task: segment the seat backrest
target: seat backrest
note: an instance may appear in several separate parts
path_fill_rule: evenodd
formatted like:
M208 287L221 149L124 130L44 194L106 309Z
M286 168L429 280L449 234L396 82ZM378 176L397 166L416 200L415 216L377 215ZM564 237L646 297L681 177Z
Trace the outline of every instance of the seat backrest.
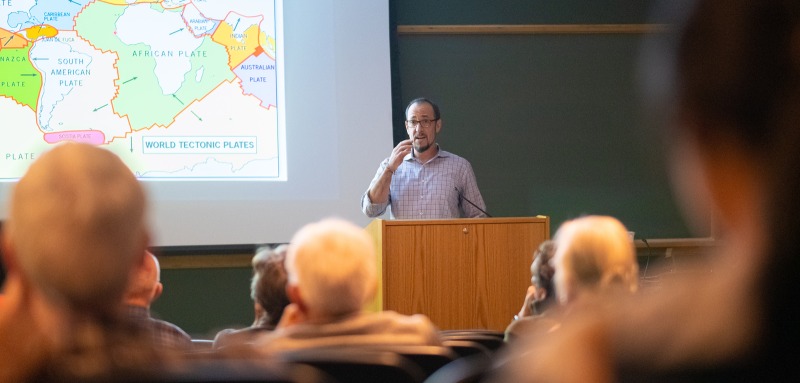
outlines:
M493 336L501 339L505 339L505 335L504 331L493 330L489 329L455 329L451 330L441 330L439 334L446 337L451 334L456 334L460 335L467 334L484 335Z
M399 383L417 383L424 380L425 375L419 366L399 354L389 351L352 347L345 347L341 348L314 348L282 352L279 357L287 362L294 364L304 364L312 366L321 370L338 381L359 383L360 382Z
M277 361L252 358L235 359L229 358L200 357L196 359L184 362L160 373L156 376L149 376L144 379L119 377L115 377L114 381L180 383L202 382L207 383L223 382L244 383L337 383L338 381L321 370L309 365L293 364Z
M200 351L211 350L213 347L213 340L201 339L192 339L191 341L192 345L192 349L195 351Z
M442 346L414 345L378 345L374 346L367 346L371 349L381 350L396 353L406 358L414 363L421 368L423 374L427 377L440 368L458 358L460 355L450 348Z
M443 345L451 349L460 357L464 357L476 354L481 354L489 358L492 354L492 351L485 346L477 342L466 340L443 340Z
M443 341L458 340L473 341L481 344L487 348L491 353L495 352L505 345L505 342L502 337L498 337L494 335L481 334L477 333L447 333L439 335Z
M485 377L492 367L492 361L490 357L483 354L478 353L470 356L459 358L442 367L426 379L424 383L474 383L479 382Z

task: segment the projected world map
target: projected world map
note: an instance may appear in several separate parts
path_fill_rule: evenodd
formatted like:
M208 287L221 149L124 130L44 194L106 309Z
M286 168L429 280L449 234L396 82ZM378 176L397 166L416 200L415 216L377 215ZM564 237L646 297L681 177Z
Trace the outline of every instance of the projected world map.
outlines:
M54 145L66 141L84 142L108 148L118 154L140 178L178 180L285 179L285 152L281 138L285 135L278 116L280 54L276 20L280 15L273 1L233 0L95 0L0 0L0 180L12 180L20 178L31 162Z

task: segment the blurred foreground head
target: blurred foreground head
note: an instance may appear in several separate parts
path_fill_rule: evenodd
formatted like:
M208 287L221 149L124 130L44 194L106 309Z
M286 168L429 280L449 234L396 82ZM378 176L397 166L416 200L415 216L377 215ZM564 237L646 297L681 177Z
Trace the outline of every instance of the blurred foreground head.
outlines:
M728 240L746 245L752 259L749 272L759 277L754 286L769 323L764 339L789 344L800 340L796 324L792 324L800 315L786 308L787 303L797 301L796 275L800 270L800 243L797 239L800 234L800 146L800 2L788 0L704 0L697 3L684 25L676 56L676 91L679 133L689 144L682 147L694 147L695 157L702 160L677 169L684 175L676 177L684 192L685 202L700 193L689 185L702 174L723 235L730 234ZM691 154L692 150L682 150L677 155Z
M84 144L68 143L56 147L40 156L14 188L5 229L8 248L14 253L12 257L29 280L50 301L73 309L93 313L104 313L118 306L134 263L140 260L148 243L148 235L145 222L145 193L132 173L116 155L106 150Z
M736 0L706 0L702 1L665 0L657 13L676 15L674 23L681 33L653 36L645 46L643 63L646 91L655 105L671 113L658 116L671 118L672 179L678 196L690 220L706 229L714 221L717 236L724 235L750 221L757 220L759 225L772 226L777 216L786 211L786 196L797 190L800 156L796 148L800 143L800 40L798 33L800 2L777 0L756 1Z

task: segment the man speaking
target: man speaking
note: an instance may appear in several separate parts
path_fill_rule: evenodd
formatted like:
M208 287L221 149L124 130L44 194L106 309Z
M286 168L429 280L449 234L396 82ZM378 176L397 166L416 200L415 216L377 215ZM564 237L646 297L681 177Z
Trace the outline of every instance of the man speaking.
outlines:
M405 125L409 138L400 142L392 151L391 156L382 161L367 191L362 195L361 202L362 211L369 217L376 217L384 213L389 206L389 219L437 219L486 217L484 202L477 185L476 179L470 163L465 159L441 149L436 140L443 126L438 106L428 99L419 98L410 102L406 109L406 118Z

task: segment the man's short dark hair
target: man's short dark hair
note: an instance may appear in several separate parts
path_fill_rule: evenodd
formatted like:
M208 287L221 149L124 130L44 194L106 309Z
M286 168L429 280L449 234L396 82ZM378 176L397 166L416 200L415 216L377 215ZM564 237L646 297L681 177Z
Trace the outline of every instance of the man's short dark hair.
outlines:
M283 313L284 308L290 303L286 292L287 274L284 266L284 262L286 254L286 246L282 245L273 249L268 247L260 248L257 252L252 262L254 273L251 283L251 296L264 310L267 316L267 322L271 325L277 325Z
M425 103L429 104L433 108L434 114L434 119L439 121L440 117L440 110L437 104L430 100L426 98L421 97L413 100L409 103L406 109L405 114L406 118L407 118L410 107L416 104L421 103Z

